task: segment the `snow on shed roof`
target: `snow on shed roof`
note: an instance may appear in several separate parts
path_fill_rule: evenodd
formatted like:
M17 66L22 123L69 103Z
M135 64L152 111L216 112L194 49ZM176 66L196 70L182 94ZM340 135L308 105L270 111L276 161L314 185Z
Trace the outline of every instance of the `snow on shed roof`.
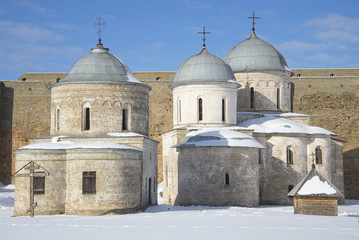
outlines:
M225 127L221 128L205 128L195 131L190 132L183 138L181 140L179 144L172 147L206 147L210 146L215 147L239 147L260 148L264 148L256 139L246 134L238 132L234 130L236 128L228 128Z
M342 193L329 181L324 177L316 170L314 165L313 164L313 168L288 194L288 196L302 196L325 197L344 197Z
M292 121L288 119L272 116L263 117L254 119L247 120L241 123L237 126L246 127L252 129L257 133L293 133L314 134L335 135L334 133L327 130L319 127L315 127L302 124Z

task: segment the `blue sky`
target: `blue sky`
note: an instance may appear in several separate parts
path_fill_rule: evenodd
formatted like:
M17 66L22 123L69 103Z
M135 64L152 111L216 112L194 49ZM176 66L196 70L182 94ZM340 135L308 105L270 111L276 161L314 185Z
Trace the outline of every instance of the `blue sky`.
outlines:
M127 1L117 0L0 0L0 80L15 80L26 72L68 72L78 59L90 52L90 48L95 47L98 38L97 29L93 24L98 16L102 17L107 24L103 27L102 38L104 46L110 48L110 52L124 61L132 71L175 71L184 60L200 51L202 47L201 35L197 34L204 25L211 34L207 36L207 48L209 52L223 58L230 49L251 35L251 15L254 10L259 18L256 25L256 32L258 36L274 45L286 59L290 68L359 68L359 0L343 0L339 1L327 0L205 0L131 0Z

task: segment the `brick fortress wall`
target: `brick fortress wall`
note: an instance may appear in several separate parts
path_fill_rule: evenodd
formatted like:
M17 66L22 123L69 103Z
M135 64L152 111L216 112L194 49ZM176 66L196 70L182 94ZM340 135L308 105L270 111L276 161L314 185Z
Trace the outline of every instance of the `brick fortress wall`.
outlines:
M312 115L311 125L325 128L336 133L338 137L347 141L344 146L344 159L345 193L347 198L359 198L359 69L293 69L294 75L291 79L293 86L293 112L302 113ZM65 77L67 73L26 73L16 81L6 81L0 82L1 91L0 108L0 181L9 182L7 176L9 172L14 170L12 162L13 156L12 151L28 143L28 138L33 137L49 135L50 131L50 91L47 87L56 82L56 79ZM149 95L150 123L150 137L161 142L161 134L170 131L172 127L172 91L168 88L174 77L175 72L134 72L135 77L152 88ZM159 173L158 182L162 182L162 144L160 143L158 149L158 167Z

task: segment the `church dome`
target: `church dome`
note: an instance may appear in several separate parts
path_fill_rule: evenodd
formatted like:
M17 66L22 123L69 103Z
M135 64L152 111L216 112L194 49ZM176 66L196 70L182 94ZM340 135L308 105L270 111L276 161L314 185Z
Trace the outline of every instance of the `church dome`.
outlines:
M291 71L288 67L286 62L284 58L278 50L273 46L269 43L257 37L253 31L251 36L234 47L229 51L224 60L231 66L233 72L245 72L267 70Z
M88 82L135 82L140 83L133 75L127 66L118 58L112 54L108 53L109 49L108 48L104 48L101 42L100 38L96 48L91 49L92 52L86 55L80 59L75 63L67 76L60 81L60 83L83 82L87 83Z
M219 57L215 55L211 54L204 48L200 53L189 58L181 64L176 73L172 85L191 83L197 83L228 82L232 82L236 83L234 75L229 65L223 60Z

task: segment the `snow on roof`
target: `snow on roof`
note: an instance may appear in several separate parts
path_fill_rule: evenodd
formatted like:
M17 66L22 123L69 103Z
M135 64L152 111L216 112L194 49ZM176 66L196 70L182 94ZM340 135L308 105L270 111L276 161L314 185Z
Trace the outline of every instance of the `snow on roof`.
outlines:
M173 147L202 147L206 146L241 147L260 148L264 148L256 139L246 134L235 131L236 127L232 128L223 127L221 128L205 128L195 131L189 132L185 137L181 139L180 144Z
M253 119L248 120L241 123L237 126L246 127L252 129L257 133L293 133L314 134L335 135L334 133L322 128L318 127L309 126L292 121L288 119L271 116L264 117Z
M69 141L64 141L62 142L47 142L28 145L20 148L20 149L25 150L34 149L59 150L80 149L122 149L135 150L142 151L140 150L129 146L112 143L101 142L85 143L76 143Z
M237 115L265 115L263 113L259 112L237 112Z
M264 116L271 116L286 117L307 117L311 115L302 114L298 113L287 112L289 113L275 113L269 114L263 113Z
M111 136L122 137L136 137L138 136L141 137L145 136L137 133L132 132L128 132L126 133L108 133L107 135Z
M321 181L319 177L320 176L313 176L311 179L306 182L298 192L298 195L303 195L322 194L327 194L329 195L334 194L337 192L336 191L333 187L329 185L327 181Z

